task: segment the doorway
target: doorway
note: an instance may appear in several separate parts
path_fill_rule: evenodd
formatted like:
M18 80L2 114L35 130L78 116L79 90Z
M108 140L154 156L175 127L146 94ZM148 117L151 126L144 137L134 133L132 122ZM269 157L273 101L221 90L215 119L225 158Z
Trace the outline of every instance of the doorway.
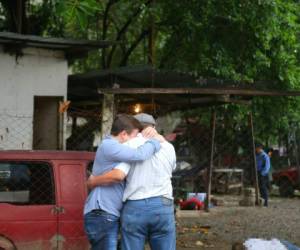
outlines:
M33 130L33 149L38 150L59 150L63 149L62 137L63 133L62 134L63 128L63 116L59 114L58 110L59 108L59 102L63 101L63 97L56 96L52 97L38 96L34 96L34 107Z

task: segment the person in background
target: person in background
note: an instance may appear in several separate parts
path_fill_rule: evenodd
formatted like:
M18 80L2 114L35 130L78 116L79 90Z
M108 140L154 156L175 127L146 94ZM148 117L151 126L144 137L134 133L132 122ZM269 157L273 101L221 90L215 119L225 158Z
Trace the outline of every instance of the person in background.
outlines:
M101 176L91 177L90 184L92 187L96 185L107 185L111 183L121 181L126 177L126 186L123 197L124 205L121 216L122 250L144 250L145 241L149 241L150 246L152 250L176 250L176 235L173 200L173 194L171 181L172 173L176 167L176 156L174 148L169 142L165 141L161 143L161 149L149 159L145 161L128 164L124 163L119 164L115 169ZM148 114L143 113L135 116L142 124L145 128L154 127L156 123L153 117ZM135 148L143 144L146 140L141 134L137 137L127 142L129 146Z
M258 179L260 192L261 196L264 200L264 204L262 204L266 207L268 207L268 185L269 181L268 180L269 176L270 164L270 159L267 153L263 150L263 146L261 143L257 143L255 148L256 154L256 158Z
M124 181L107 186L99 186L93 189L89 194L86 201L84 209L84 224L86 233L93 250L116 250L117 246L117 241L119 229L119 219L122 206L122 200L124 189ZM122 162L140 162L149 158L161 148L159 140L155 139L146 140L135 149L134 148L121 144L135 137L141 128L139 121L129 115L118 115L112 124L111 135L105 137L97 150L94 162L92 173L95 176L103 174L111 170ZM156 137L158 133L153 129L147 129Z

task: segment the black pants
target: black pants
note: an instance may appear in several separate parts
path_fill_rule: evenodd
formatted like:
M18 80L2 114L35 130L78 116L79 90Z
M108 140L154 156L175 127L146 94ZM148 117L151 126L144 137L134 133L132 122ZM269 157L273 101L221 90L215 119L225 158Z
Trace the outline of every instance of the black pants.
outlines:
M258 175L258 179L260 192L261 196L264 200L264 206L268 206L268 184L269 182L268 175L266 176L262 176L259 172Z

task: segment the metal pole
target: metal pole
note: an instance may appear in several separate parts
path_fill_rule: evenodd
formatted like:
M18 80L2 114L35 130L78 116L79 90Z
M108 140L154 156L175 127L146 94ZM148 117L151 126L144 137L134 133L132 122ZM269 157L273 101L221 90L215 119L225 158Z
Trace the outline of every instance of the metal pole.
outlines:
M212 123L211 121L212 126L211 143L210 159L210 163L207 170L207 175L206 192L207 194L205 202L205 211L208 212L209 212L209 208L211 189L212 172L213 166L214 153L214 149L215 143L214 145L215 137L216 118L216 113L215 109L213 109L212 114Z
M255 201L256 205L259 205L259 192L258 181L257 164L256 160L255 145L254 130L253 123L253 119L252 112L250 112L249 115L249 121L251 129L252 143L253 161L254 172L254 176L255 194Z
M298 152L299 154L298 148L298 144L297 140L296 131L297 129L296 124L294 124L293 129L293 137L294 147L294 151L293 149L295 156L296 164L298 171L298 183L300 183L300 173L299 175L300 171L299 159Z

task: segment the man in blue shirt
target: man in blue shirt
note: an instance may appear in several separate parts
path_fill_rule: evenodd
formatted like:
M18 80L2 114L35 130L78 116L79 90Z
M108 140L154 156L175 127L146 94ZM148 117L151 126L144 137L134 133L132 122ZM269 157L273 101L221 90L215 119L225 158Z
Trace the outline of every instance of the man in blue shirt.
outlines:
M258 177L259 187L261 196L264 200L264 206L267 207L268 205L268 175L270 168L270 159L263 149L263 145L259 143L257 143L256 146L255 151L256 149L256 158Z
M122 206L122 200L124 189L124 181L107 186L99 186L93 189L87 198L84 209L84 216L85 230L92 247L92 250L116 250L119 227L119 219ZM160 141L154 138L149 140L143 145L136 149L121 144L136 136L141 128L141 124L136 119L129 115L120 115L114 120L111 131L111 135L104 138L96 153L92 174L95 175L101 175L111 170L122 162L133 162L142 161L148 159L160 149ZM158 134L155 138L160 138Z

